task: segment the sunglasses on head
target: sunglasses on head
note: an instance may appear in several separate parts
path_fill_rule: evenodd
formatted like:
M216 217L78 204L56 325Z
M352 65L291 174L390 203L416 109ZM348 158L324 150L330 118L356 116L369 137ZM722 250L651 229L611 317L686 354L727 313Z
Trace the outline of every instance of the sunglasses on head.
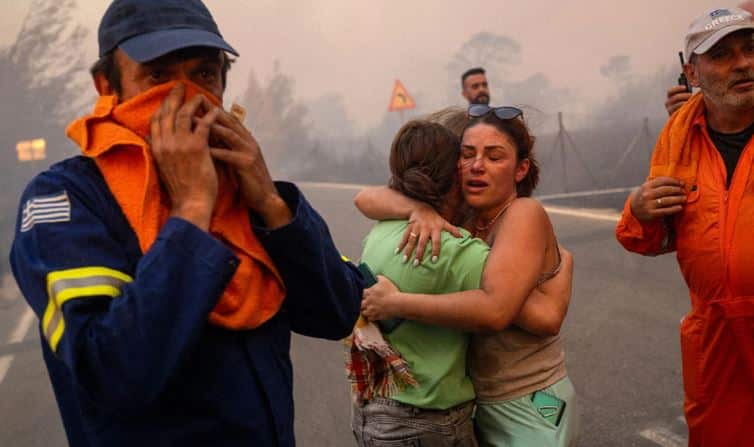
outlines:
M483 104L474 104L469 107L468 112L468 117L475 118L482 117L494 111L496 117L502 120L508 120L523 116L523 111L518 108L510 106L493 107Z

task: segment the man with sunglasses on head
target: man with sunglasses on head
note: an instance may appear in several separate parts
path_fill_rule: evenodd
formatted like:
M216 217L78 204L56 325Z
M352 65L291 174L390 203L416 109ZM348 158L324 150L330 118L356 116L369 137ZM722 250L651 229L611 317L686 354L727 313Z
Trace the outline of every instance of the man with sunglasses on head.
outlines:
M99 96L92 113L71 123L67 134L80 145L83 155L62 161L33 179L23 194L10 260L21 291L40 320L42 350L70 446L114 446L151 445L294 446L291 358L289 354L291 332L335 340L347 336L357 318L364 281L353 265L338 254L325 224L293 183L272 182L257 142L240 120L223 109L222 99L228 70L236 51L223 39L209 11L200 0L113 0L99 26L99 60L91 70Z
M691 310L683 319L680 326L685 398L685 414L689 429L689 446L734 446L751 444L751 417L754 413L754 262L754 177L751 173L754 160L754 60L754 21L750 12L737 8L710 10L692 22L685 38L685 73L691 84L700 90L672 115L660 136L652 158L648 180L629 196L616 231L617 237L626 249L645 255L655 255L676 250L680 268L690 292Z
M490 95L488 83L485 70L481 67L476 67L470 69L463 73L461 80L462 91L461 92L462 96L469 102L469 105L478 104L488 105L490 101Z

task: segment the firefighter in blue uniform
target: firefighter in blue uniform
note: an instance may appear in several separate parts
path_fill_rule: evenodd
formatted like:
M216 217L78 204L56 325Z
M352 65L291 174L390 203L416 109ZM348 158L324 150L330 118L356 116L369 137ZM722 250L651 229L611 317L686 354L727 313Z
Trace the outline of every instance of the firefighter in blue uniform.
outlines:
M166 83L175 83L148 124L147 147L153 158L169 213L148 249L114 191L120 169L127 173L131 166L108 166L109 178L96 156L78 156L60 162L31 181L23 194L10 258L14 275L28 302L39 318L43 353L69 441L71 446L150 446L154 445L293 446L292 368L289 352L291 331L314 337L340 339L351 331L359 310L363 281L354 266L339 256L324 222L293 183L272 182L255 141L238 121L203 97L185 100L186 81L221 99L232 49L222 38L210 14L200 0L115 0L106 12L99 29L100 60L93 68L94 81L102 98L109 94L124 103ZM278 310L252 330L232 330L209 322L209 316L238 269L239 257L225 242L209 231L218 194L217 164L234 171L254 234L274 265L286 291ZM82 147L101 135L84 132ZM216 140L225 141L224 147L213 147Z

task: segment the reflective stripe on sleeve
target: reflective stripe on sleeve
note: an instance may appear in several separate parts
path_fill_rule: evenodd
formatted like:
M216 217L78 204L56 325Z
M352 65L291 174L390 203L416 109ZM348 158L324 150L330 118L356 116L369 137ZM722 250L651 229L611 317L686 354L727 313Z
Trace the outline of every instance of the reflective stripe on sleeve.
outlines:
M120 295L122 286L133 281L130 276L119 271L103 267L83 267L73 269L50 272L47 276L47 285L48 303L42 319L42 326L43 332L53 352L55 352L65 329L65 324L62 311L63 304L70 300L91 297L116 297Z

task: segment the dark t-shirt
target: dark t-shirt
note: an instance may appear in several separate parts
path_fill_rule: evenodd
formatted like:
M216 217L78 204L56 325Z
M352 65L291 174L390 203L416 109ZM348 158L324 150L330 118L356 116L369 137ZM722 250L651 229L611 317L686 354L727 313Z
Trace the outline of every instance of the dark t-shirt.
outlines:
M727 175L727 186L729 187L738 161L743 150L748 143L754 133L754 123L746 129L738 133L728 134L718 132L708 127L708 131L712 141L720 153L725 163Z

